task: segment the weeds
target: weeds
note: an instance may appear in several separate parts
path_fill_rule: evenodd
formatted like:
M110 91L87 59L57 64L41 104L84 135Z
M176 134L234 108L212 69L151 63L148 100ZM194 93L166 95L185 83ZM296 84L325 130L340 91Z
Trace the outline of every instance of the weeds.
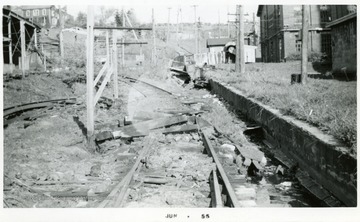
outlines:
M297 84L293 85L290 84L290 75L293 73L298 73L300 69L300 63L292 62L293 63L261 64L263 63L249 64L246 67L247 73L241 76L235 73L230 73L225 70L217 70L216 73L208 72L207 74L213 78L217 79L229 84L242 91L246 96L254 98L263 103L279 110L284 114L293 116L298 119L305 121L332 135L343 142L352 150L356 152L356 135L357 131L356 126L356 102L356 82L343 82L335 80L308 79L308 83L304 85Z

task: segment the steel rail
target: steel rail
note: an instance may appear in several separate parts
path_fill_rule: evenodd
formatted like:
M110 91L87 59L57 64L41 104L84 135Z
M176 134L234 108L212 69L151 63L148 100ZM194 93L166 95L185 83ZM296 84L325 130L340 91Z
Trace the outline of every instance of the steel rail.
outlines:
M207 152L208 156L212 157L214 162L216 163L217 170L224 184L224 188L226 189L227 194L229 198L227 201L228 201L231 207L240 207L239 202L234 191L232 186L228 178L222 165L217 156L215 151L210 142L205 132L201 131L201 135L203 139L203 142Z

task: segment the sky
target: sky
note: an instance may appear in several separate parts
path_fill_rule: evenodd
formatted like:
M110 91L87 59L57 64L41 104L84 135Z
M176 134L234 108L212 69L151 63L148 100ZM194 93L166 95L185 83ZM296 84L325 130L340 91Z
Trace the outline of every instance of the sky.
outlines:
M167 23L168 19L169 7L170 9L170 23L176 23L178 18L179 22L189 23L193 23L195 19L195 14L194 7L190 4L155 5L155 4L146 6L126 4L124 7L126 9L134 8L137 19L142 23L150 23L152 15L152 8L154 8L155 18L155 23ZM203 2L196 7L196 17L200 18L200 22L218 23L220 19L220 23L227 23L228 19L232 22L236 17L232 15L227 16L228 12L231 14L235 14L236 9L236 5L232 4L233 5L216 4L218 5L207 5ZM68 13L76 17L79 11L85 12L87 11L87 7L83 5L67 5ZM251 20L253 19L253 13L257 14L256 13L258 5L244 5L244 13L249 15L244 18ZM122 5L117 4L115 5L108 5L105 7L119 8L121 11ZM99 6L95 6L95 10L99 8ZM182 9L180 14L179 9Z

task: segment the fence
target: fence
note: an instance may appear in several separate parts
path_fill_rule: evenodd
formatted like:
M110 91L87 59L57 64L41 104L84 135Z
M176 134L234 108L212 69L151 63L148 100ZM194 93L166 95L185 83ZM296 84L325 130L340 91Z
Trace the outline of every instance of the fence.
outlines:
M196 54L194 55L194 59L196 64L202 64L206 63L209 65L214 65L222 63L225 63L225 52L210 52L208 53L204 53Z

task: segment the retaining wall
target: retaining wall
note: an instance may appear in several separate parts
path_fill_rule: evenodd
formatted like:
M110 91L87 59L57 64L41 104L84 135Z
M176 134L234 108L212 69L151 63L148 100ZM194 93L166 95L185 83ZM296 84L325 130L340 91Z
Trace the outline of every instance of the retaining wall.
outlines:
M347 149L338 141L331 136L323 133L318 129L308 124L288 116L284 116L280 112L253 99L245 97L239 90L214 80L210 80L210 83L212 91L225 99L235 109L243 113L250 119L254 120L264 128L269 139L276 149L278 149L288 157L298 163L301 169L305 171L317 182L330 192L347 206L353 207L357 207L357 173L357 161L356 156L349 155L346 151Z

